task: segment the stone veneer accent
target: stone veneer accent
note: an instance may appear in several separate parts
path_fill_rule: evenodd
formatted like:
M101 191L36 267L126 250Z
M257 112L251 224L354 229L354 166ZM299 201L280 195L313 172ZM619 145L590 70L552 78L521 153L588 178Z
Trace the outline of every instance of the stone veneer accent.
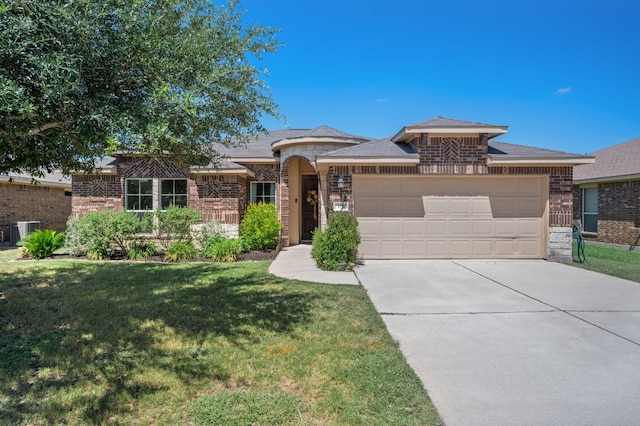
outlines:
M29 184L9 183L0 183L0 229L4 234L4 240L8 241L10 237L10 222L23 221L40 221L40 229L66 230L66 223L71 213L71 195L63 188Z
M585 238L597 241L611 243L627 245L640 245L640 179L631 181L598 183L598 227L597 234L585 234ZM573 211L573 222L582 229L582 189L576 185L573 189L575 201Z
M573 259L572 250L572 242L573 240L572 227L549 227L548 248L548 259L551 261L566 263L572 263Z

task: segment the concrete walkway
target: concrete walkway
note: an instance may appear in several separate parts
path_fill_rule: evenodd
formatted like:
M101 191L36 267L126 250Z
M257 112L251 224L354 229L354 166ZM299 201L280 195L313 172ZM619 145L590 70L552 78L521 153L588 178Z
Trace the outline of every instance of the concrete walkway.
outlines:
M269 272L279 277L319 283L353 285L359 285L359 282L355 275L352 271L323 271L316 266L311 256L311 245L300 244L295 246L284 247L270 266Z

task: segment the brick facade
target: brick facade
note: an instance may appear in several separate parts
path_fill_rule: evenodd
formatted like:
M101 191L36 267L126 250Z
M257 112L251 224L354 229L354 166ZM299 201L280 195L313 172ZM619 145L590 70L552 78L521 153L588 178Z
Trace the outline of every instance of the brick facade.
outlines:
M63 188L29 184L7 183L0 183L0 229L4 234L4 239L8 240L10 236L10 222L21 221L41 221L40 229L52 229L58 231L65 231L66 223L71 213L71 195Z
M603 242L627 245L638 245L640 238L640 179L630 181L598 183L598 212L597 235L585 234L587 238ZM575 201L573 209L573 220L581 229L582 217L582 187L575 186L573 190Z

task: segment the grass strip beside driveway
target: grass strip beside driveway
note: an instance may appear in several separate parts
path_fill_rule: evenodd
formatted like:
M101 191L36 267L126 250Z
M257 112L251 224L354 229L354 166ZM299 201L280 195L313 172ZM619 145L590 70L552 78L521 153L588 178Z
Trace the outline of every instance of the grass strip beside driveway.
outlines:
M587 243L585 247L585 254L587 262L581 264L574 262L574 265L597 272L612 276L637 282L640 282L640 251L623 248L597 245ZM576 253L574 244L574 255Z
M314 284L277 278L267 272L268 262L166 264L59 260L6 262L10 255L4 252L0 266L0 424L381 424L439 424L438 416L420 382L405 361L361 287Z

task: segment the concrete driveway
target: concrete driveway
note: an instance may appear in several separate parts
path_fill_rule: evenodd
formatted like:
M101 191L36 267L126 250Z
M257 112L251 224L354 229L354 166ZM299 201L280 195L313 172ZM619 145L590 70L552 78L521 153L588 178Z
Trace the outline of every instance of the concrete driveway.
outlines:
M571 425L638 424L640 420L640 284L603 275L561 264L539 261L370 261L357 269L356 274L411 365L423 382L443 421L448 425Z

